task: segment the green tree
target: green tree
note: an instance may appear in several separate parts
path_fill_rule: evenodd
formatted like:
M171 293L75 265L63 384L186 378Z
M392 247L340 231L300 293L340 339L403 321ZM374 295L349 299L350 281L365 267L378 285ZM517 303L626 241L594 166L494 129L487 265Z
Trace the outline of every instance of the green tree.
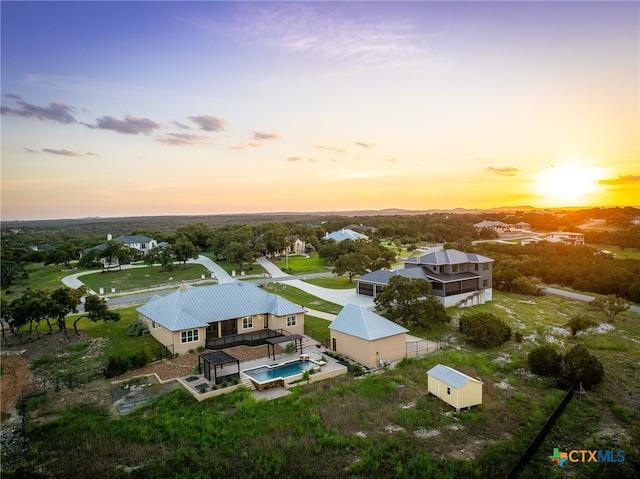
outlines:
M214 234L213 229L203 223L194 223L177 229L177 235L185 235L193 245L203 250L208 248L208 243Z
M173 246L173 253L178 261L182 261L185 266L187 261L191 258L196 258L199 253L199 249L184 235L179 236Z
M97 295L88 295L85 299L84 309L86 314L77 317L72 324L76 335L78 336L77 324L79 320L86 317L92 322L105 321L105 322L110 321L116 322L121 319L119 313L109 310L105 299Z
M613 323L617 315L629 309L630 305L620 298L615 295L608 295L608 296L596 298L589 303L590 308L603 313L609 323Z
M366 255L358 253L349 253L341 256L334 262L334 273L339 276L346 274L349 276L349 282L352 282L354 275L361 275L367 272L370 261Z
M586 330L597 325L597 322L593 319L587 316L583 315L573 315L567 324L570 330L573 337L577 336L577 333L581 331Z
M82 288L78 289L69 288L65 286L66 287L61 287L51 292L50 298L48 315L56 320L58 326L61 332L68 338L66 326L66 316L70 314L78 312L77 308L81 301L81 299L84 295L86 290Z
M406 278L401 276L393 276L382 292L374 298L376 309L389 319L410 326L418 326L429 327L435 323L446 322L450 319L443 306L436 298L430 296L431 286L427 280Z
M79 250L73 243L65 242L58 246L54 249L46 252L44 256L44 262L45 266L49 264L64 264L67 268L71 269L71 261L78 259Z
M145 264L148 266L152 266L155 264L160 264L162 271L171 271L173 268L173 262L175 258L172 245L166 245L161 247L157 247L150 250L144 257Z
M460 331L468 342L482 348L489 348L498 346L509 340L511 336L511 328L501 319L490 313L484 312L464 314L460 319Z
M6 288L12 284L18 279L27 279L28 275L24 267L20 263L13 261L5 261L3 260L0 265L0 282L2 289Z
M111 264L116 260L125 259L128 253L128 248L120 242L113 240L108 240L106 244L106 249L101 250L101 254L105 261L104 266L108 269Z
M528 355L527 362L532 373L538 375L548 377L557 377L561 374L562 359L562 355L558 353L555 347L548 344L547 344L534 348Z
M585 389L589 389L601 382L604 375L604 369L599 359L591 354L584 345L578 344L571 349L563 358L562 365L562 370L560 380L561 385L568 387L572 385L577 386L581 385Z

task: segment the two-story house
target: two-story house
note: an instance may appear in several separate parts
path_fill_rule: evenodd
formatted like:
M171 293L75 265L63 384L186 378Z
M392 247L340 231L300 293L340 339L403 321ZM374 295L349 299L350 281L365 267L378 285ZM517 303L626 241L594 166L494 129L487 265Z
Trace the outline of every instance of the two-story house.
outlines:
M404 264L404 269L392 270L377 270L359 277L356 281L356 289L358 294L374 297L386 287L392 277L397 275L409 278L427 279L431 284L432 288L431 294L439 299L445 307L454 306L468 306L485 303L492 300L492 270L494 260L478 254L462 252L452 249L433 252L414 258L407 259Z

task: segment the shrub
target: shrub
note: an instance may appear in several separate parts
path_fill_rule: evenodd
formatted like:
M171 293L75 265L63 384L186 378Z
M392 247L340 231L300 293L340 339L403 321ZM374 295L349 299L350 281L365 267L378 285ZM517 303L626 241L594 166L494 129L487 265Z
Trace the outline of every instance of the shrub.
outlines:
M519 276L512 281L510 291L516 293L524 295L539 296L543 296L544 292L539 285L539 281L533 280L528 278L524 276Z
M142 335L143 331L147 329L146 328L142 322L138 320L136 320L131 322L128 328L127 332L127 336L132 336L134 337Z
M490 313L480 313L464 314L459 321L460 325L459 328L465 339L470 343L482 348L489 348L498 346L509 340L511 336L511 328L502 320Z
M295 346L294 342L290 342L288 343L287 343L284 349L285 353L293 353L296 349L296 344Z
M149 361L149 357L145 351L139 351L129 357L128 360L130 368L133 369L141 367L147 365Z
M578 332L585 330L597 325L597 322L591 318L587 316L574 315L567 324L574 338Z
M537 375L548 377L556 377L561 373L562 357L553 346L548 344L537 347L529 353L527 360L531 372Z
M362 366L359 364L354 363L350 366L349 370L355 377L361 376L364 374L364 370Z
M105 378L111 378L117 376L126 372L129 367L129 363L127 359L122 357L114 356L110 356L108 359L107 364L104 370L104 374Z
M581 384L584 389L590 389L601 381L604 375L604 369L601 362L587 350L585 346L579 344L572 348L564 357L562 363L562 372L560 380L561 384L567 387L572 385L577 386Z
M514 338L517 343L521 343L523 339L523 334L519 331L518 331L514 333Z

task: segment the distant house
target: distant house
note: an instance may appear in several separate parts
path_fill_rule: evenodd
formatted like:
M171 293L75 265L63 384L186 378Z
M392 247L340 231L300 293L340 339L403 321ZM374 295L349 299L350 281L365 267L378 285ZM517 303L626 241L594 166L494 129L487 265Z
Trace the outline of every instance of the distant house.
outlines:
M165 243L159 244L156 240L143 235L121 235L114 240L140 253L144 254L148 253L151 249L167 244ZM104 251L108 246L106 242L97 246L84 249L81 253L81 256L92 251ZM104 265L106 265L106 258L99 258L98 261ZM109 241L113 240L112 235L108 233L107 237L107 241Z
M640 225L640 216L636 216L631 220L631 224L635 226Z
M467 408L478 405L482 403L482 389L483 383L452 368L439 364L427 371L428 379L428 392L432 394L448 404L456 408L456 412L460 412L460 409Z
M492 300L492 268L494 260L477 254L462 252L452 249L428 253L416 258L410 258L404 262L404 269L392 270L377 270L359 277L356 281L356 293L374 297L386 287L392 277L397 275L409 278L419 278L428 280L432 286L431 294L439 299L445 307L456 306L470 306L484 303Z
M557 243L561 243L575 245L584 245L584 234L580 233L564 232L553 232L543 238L545 240L549 242Z
M302 240L296 235L290 235L285 238L290 245L287 246L283 254L304 254L306 250L306 243Z
M153 336L174 353L182 354L200 347L211 349L219 349L244 344L253 345L264 344L267 338L293 334L304 334L304 308L276 295L267 292L253 283L236 282L195 288L185 285L165 296L155 295L145 304L137 309L139 319L143 322Z
M329 233L327 232L323 239L326 240L333 240L339 242L349 239L354 241L359 239L368 240L368 236L346 228L340 230Z
M360 224L352 224L345 226L344 229L348 229L359 232L366 232L375 233L377 230L377 228L373 226L369 226Z
M331 350L344 355L371 369L375 369L389 362L398 361L406 356L406 337L407 329L365 308L351 304L347 304L336 317L329 326L331 338Z
M519 222L514 225L514 226L516 230L523 231L531 231L531 226L529 223L525 222Z
M485 221L480 222L473 225L478 231L487 228L492 229L499 233L509 231L513 229L513 225L505 223L498 221Z

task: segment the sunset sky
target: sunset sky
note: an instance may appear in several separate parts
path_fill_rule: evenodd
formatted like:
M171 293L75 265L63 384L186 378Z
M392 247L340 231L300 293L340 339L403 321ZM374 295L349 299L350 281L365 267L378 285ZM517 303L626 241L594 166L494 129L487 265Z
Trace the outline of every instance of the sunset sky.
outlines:
M228 2L1 2L2 159L2 220L111 216L373 209L484 208L523 205L538 207L640 205L639 2L451 2Z

